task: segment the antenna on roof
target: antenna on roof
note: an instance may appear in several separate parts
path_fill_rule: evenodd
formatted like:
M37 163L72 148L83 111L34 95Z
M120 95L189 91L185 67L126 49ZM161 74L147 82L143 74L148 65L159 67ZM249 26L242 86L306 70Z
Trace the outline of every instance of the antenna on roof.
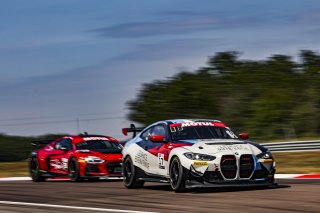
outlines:
M82 132L84 133L80 133L79 136L87 136L88 134L88 132Z

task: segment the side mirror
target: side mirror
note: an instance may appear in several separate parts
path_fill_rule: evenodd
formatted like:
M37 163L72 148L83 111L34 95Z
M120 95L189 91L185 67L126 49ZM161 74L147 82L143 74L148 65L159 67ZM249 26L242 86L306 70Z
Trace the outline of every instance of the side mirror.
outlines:
M240 133L239 136L242 140L247 140L249 137L250 136L246 133Z
M153 142L160 143L158 142L162 143L166 142L166 137L165 136L157 135L152 135L151 137L150 135L148 139Z

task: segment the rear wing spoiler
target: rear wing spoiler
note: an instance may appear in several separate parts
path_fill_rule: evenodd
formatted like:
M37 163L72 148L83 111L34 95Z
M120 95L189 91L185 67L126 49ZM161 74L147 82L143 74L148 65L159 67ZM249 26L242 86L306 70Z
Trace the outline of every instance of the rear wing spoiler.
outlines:
M32 140L31 145L37 148L40 148L38 147L43 146L49 144L55 140L36 140L38 141L33 141Z
M132 137L134 138L136 136L137 132L141 132L145 127L137 127L133 124L130 124L130 128L122 128L122 132L126 137L128 134L128 132L133 132L133 136Z

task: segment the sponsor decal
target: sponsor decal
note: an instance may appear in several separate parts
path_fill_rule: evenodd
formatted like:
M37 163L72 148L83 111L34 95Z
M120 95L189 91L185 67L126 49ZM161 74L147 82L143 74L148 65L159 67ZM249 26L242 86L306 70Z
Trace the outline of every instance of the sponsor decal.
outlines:
M185 122L187 123L183 123L182 122L181 127L185 127L200 126L215 126L214 122Z
M67 158L63 158L61 159L62 165L62 169L64 170L68 170L68 159Z
M158 164L160 169L165 169L164 160L164 154L160 153L158 153Z
M84 141L95 140L109 140L107 138L103 137L84 137L83 139Z
M194 161L193 164L193 166L208 166L208 162L206 161Z
M244 146L240 144L235 144L233 145L222 145L218 146L218 150L221 151L230 151L245 150L249 150L247 146Z
M179 132L183 131L183 128L180 126L171 126L170 129L170 131L174 133L174 132L178 131Z
M237 137L232 131L228 130L225 132L232 138L237 138Z
M189 127L204 126L208 126L223 127L227 128L228 127L224 124L220 122L195 122L187 121L189 122L179 123L170 124L170 130L173 132L178 131L182 131L184 127Z
M50 162L50 166L54 168L55 169L62 169L63 167L61 163L58 159L51 159Z
M143 153L140 149L135 157L134 161L139 164L147 168L149 168L149 164L147 154Z

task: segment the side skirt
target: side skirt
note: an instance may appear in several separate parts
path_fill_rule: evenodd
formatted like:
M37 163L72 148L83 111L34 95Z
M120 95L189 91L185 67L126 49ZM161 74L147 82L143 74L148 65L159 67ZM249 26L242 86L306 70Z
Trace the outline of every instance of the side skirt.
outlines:
M141 181L152 182L167 183L169 183L169 180L166 178L160 178L160 177L158 178L144 177L140 178L137 179Z

